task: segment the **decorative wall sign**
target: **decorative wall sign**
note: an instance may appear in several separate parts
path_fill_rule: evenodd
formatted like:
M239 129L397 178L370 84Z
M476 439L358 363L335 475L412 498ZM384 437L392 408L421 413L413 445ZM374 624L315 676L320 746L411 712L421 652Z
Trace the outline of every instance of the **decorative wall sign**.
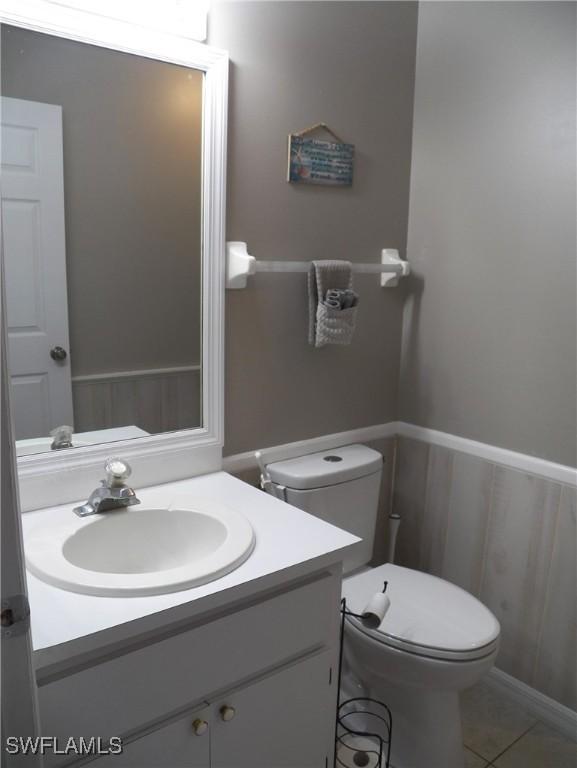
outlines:
M353 167L354 145L343 142L326 124L320 123L299 133L289 135L288 168L287 180L292 183L303 183L336 186L351 186L353 177ZM330 141L308 138L304 135L320 128L324 129L332 135L337 141Z

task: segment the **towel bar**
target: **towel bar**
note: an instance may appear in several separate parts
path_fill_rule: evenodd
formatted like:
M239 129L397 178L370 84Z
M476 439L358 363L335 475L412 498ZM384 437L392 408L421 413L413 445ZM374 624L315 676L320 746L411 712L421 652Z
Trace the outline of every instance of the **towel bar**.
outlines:
M235 241L226 243L227 266L226 287L230 289L237 289L246 288L248 276L260 272L293 273L307 273L311 262L301 261L277 261L257 260L247 252L247 245L243 242ZM381 253L381 263L352 263L353 273L368 274L380 274L382 287L388 286L392 287L398 285L398 278L406 276L410 273L410 266L408 262L400 259L397 249L383 249Z

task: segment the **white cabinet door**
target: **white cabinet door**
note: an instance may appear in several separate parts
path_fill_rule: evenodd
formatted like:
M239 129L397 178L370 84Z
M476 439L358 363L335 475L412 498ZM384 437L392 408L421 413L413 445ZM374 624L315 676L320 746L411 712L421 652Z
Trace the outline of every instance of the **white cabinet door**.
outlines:
M89 764L95 768L326 768L333 764L334 735L337 682L335 669L331 672L332 652L324 652L295 664L225 696L209 707L194 710L124 745L122 754L104 756Z
M332 653L325 652L291 666L232 694L215 703L213 710L211 734L211 768L324 768L332 763L336 699L336 674L330 670Z
M192 711L185 716L173 721L166 725L125 745L121 754L107 756L88 764L97 768L210 768L210 726L209 721L210 709Z
M62 126L61 107L5 97L1 101L2 221L9 350L8 358L12 387L11 406L17 439L45 436L56 426L73 423L69 346L65 246ZM65 359L53 359L50 352L58 346L66 353ZM57 358L62 352L55 350L52 354Z

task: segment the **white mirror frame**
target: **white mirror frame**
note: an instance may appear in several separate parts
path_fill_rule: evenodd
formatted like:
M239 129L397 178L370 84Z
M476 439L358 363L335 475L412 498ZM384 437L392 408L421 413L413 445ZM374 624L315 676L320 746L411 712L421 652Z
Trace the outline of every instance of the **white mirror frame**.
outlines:
M144 27L138 24L68 7L45 0L0 0L0 22L77 41L100 46L193 68L204 72L202 176L203 201L202 220L203 243L202 248L202 401L203 427L18 458L18 467L22 511L73 501L85 497L100 478L105 458L112 454L120 455L131 463L134 474L132 479L135 486L149 486L221 469L224 426L224 303L227 101L228 93L228 53L193 41L185 37Z

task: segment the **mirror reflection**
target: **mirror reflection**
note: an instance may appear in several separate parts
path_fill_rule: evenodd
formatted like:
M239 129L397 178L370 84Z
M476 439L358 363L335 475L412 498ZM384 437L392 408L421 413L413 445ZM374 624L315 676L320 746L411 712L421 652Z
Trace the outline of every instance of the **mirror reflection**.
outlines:
M4 25L1 31L2 154L2 218L12 406L19 455L167 431L201 426L201 226L202 72L171 64Z

